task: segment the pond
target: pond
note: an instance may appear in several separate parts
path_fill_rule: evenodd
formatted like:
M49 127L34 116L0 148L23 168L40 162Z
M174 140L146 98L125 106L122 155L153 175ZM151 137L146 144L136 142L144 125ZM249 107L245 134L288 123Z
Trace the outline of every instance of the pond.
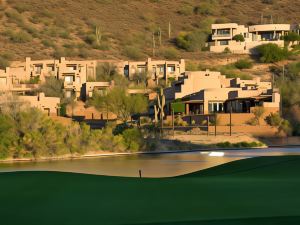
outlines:
M294 155L300 155L300 148L266 148L268 149L235 150L219 151L170 153L164 154L147 154L110 156L106 156L95 158L71 159L67 160L48 161L36 162L12 162L0 163L0 172L27 171L56 171L81 173L101 175L118 176L139 177L139 170L141 170L143 177L168 177L180 175L208 168L236 160L248 158L252 157L265 156Z

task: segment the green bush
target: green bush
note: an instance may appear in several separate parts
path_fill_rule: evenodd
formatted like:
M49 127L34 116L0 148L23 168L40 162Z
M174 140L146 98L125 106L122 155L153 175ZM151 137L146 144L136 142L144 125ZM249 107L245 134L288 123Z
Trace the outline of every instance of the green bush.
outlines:
M222 148L250 148L261 147L264 145L260 142L240 142L236 143L224 142L220 142L222 143L217 143L216 146Z
M134 46L126 46L124 50L125 55L129 58L135 60L139 60L143 58L143 54L141 53L140 49Z
M85 38L85 42L91 45L94 43L95 43L96 39L96 36L93 34L88 34Z
M194 7L194 13L197 14L203 15L206 16L210 16L215 14L216 9L212 4L208 3L203 3Z
M194 51L201 50L203 46L204 47L208 37L208 34L200 30L195 30L195 31L187 33L183 32L178 35L175 41L176 41L177 48L178 47L187 51L193 52Z
M270 115L265 118L265 119L268 125L269 124L271 126L280 126L282 122L283 119L281 117L278 113L271 113Z
M6 15L10 21L16 23L18 25L23 25L24 21L23 16L15 10L13 9L12 9L5 11L5 13Z
M16 43L23 43L30 42L32 40L32 36L28 33L23 31L15 32L11 31L7 31L6 34L10 39L12 41Z
M285 48L281 49L278 45L271 43L267 44L261 45L256 48L260 57L260 61L264 63L272 63L280 61L288 58L289 54L288 50Z
M178 11L179 14L186 16L192 15L193 13L193 7L189 5L183 5Z
M2 56L0 56L0 69L6 69L7 66L8 68L10 64L8 60Z
M234 36L233 39L234 40L240 42L244 42L245 40L244 36L242 34L238 34Z
M298 41L300 41L300 35L298 33L294 32L289 32L288 35L284 36L284 40L287 42L293 42L291 43Z
M170 60L171 59L177 59L179 58L178 54L179 56L179 52L174 48L171 47L164 49L163 54L165 58Z
M223 53L227 54L231 53L231 50L227 47L226 47L223 52Z
M125 145L127 149L127 150L136 152L137 151L142 148L143 142L143 136L141 132L138 128L132 128L130 129L126 129L122 134L122 135L124 139Z
M51 40L47 39L43 40L42 39L42 44L46 47L55 47L55 43Z
M31 7L25 3L20 2L16 2L18 3L14 5L14 8L20 13L24 13L22 12L28 11L32 8Z
M253 65L251 61L245 59L241 59L239 60L234 64L236 68L241 69L249 69L253 67Z

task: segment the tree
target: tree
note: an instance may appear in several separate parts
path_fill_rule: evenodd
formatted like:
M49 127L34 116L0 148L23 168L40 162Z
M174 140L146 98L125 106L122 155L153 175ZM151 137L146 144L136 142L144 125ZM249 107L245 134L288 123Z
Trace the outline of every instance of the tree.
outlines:
M140 95L135 95L129 96L126 89L124 88L117 87L109 91L107 95L103 96L95 94L90 102L90 104L101 110L106 110L106 109L113 113L117 115L118 119L122 120L123 122L127 122L131 116L133 114L145 112L147 109L147 101L145 97Z
M253 113L255 117L255 119L258 125L260 125L260 120L263 115L265 112L265 111L264 107L255 107L253 111Z
M300 35L295 32L289 32L288 35L284 36L284 40L289 43L292 42L292 44L297 41L300 41Z
M260 57L260 61L266 63L272 63L280 61L286 59L289 55L289 53L287 49L285 48L283 49L278 46L278 45L271 43L267 44L264 44L257 47L257 51L258 51Z
M14 143L16 143L18 139L18 137L14 128L14 123L13 119L9 116L8 115L0 114L0 159L4 159L10 156L11 154L11 152L14 146Z
M249 69L253 67L253 66L252 62L246 59L241 59L239 60L234 64L236 68L241 69Z
M42 84L38 90L39 91L45 93L45 96L50 97L55 97L64 98L64 94L63 89L64 81L56 78L57 77L51 76L46 78L44 83Z
M239 34L235 35L232 39L239 42L244 42L245 40L244 36L242 34Z
M99 63L96 68L96 76L95 81L112 81L116 75L118 75L117 71L117 67L114 64L106 62L107 63ZM89 77L88 79L92 81L95 79Z
M136 82L139 86L139 84L145 84L143 85L147 86L148 77L149 77L147 73L148 72L143 72L139 73L135 73L132 78L132 80Z

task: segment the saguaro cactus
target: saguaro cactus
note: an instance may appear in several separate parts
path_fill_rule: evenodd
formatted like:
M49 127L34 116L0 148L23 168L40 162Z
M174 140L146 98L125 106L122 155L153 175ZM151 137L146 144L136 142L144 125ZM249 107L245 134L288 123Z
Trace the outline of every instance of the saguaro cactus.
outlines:
M161 47L162 44L162 32L160 26L158 29L159 34L158 32L159 36L159 43Z
M169 22L168 31L168 36L170 40L171 37L171 22Z
M99 26L97 26L95 31L96 41L99 46L102 38L102 35L101 30Z
M165 99L164 92L163 94L163 90L161 87L160 94L157 99L158 101L158 107L160 115L160 120L163 120L164 116Z

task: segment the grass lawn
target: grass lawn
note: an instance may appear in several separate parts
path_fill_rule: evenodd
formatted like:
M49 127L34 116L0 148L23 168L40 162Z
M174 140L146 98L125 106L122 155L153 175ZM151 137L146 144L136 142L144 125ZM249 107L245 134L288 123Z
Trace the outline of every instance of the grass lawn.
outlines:
M41 225L68 224L88 225L92 224L115 225L131 225L135 224L160 225L220 225L228 225L253 224L257 225L300 224L300 156L281 156L279 157L262 157L237 161L191 174L172 178L150 179L110 177L80 174L52 172L26 172L4 173L0 174L0 224L6 225L15 224Z

